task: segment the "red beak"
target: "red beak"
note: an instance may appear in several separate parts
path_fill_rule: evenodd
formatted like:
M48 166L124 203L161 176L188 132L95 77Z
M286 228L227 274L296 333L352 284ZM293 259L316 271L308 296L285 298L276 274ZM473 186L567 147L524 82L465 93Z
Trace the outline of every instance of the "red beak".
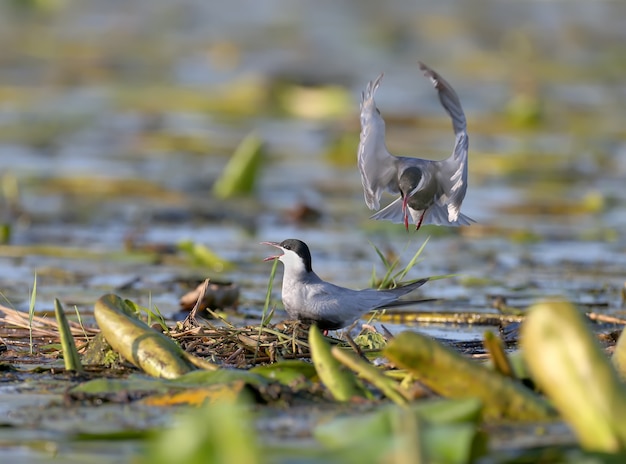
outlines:
M280 249L280 244L277 242L259 242L261 243L259 244L272 246ZM271 261L279 259L281 255L277 255L275 256L270 256L263 259L263 261Z
M409 196L404 196L402 202L402 211L404 215L404 222L405 228L408 233L409 228L408 221L408 204Z

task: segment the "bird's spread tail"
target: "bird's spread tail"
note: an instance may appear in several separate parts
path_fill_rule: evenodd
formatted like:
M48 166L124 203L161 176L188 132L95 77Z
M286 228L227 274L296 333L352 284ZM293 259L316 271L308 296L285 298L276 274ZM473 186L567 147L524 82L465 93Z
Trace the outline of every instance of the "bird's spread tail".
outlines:
M459 211L455 209L456 217L450 214L450 205L434 204L427 211L423 224L427 224L449 226L466 226L476 222L475 220L465 215Z
M466 226L476 222L475 220L458 211L456 218L450 216L446 205L438 204L434 204L426 210L422 221L422 225L457 226ZM401 225L404 221L404 214L402 210L402 198L398 198L387 206L370 217L371 219L380 220L387 220Z

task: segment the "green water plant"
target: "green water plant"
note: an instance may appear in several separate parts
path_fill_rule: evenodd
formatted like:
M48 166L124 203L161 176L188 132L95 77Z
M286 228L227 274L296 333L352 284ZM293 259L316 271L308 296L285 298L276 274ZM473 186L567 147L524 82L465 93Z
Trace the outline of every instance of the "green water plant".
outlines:
M562 301L547 301L531 306L521 331L521 345L525 361L535 382L552 402L561 415L573 429L582 447L588 451L613 453L626 451L626 387L590 330L588 322L580 311L570 303Z
M256 356L259 352L261 341L261 335L264 328L268 326L271 321L273 314L273 310L270 310L271 296L273 285L278 263L278 260L274 260L273 264L268 281L265 300L260 324L259 325L258 340L257 347L255 353L255 359L256 361Z
M178 462L189 464L202 464L206 463L223 464L239 463L252 464L267 462L257 440L250 411L245 402L222 401L214 403L208 402L201 407L182 411L173 422L174 426L163 430L155 434L146 449L145 455L141 462L155 464Z
M278 265L279 260L274 260L273 264L268 281L265 299L260 327L261 328L267 326L271 321L273 314L273 310L270 311L271 296L272 292L274 279Z
M555 417L555 412L545 400L520 383L470 359L466 358L456 351L423 334L406 331L395 336L389 343L384 351L385 356L394 364L409 371L419 382L438 394L448 398L479 398L483 404L483 414L486 419L507 419L525 421L534 421L547 420Z
M29 318L28 322L29 332L29 352L32 356L34 347L33 342L33 338L32 329L33 321L35 310L36 297L37 289L37 275L35 272L34 278L33 285L32 289L30 293L29 304L29 312L28 310Z
M334 346L331 350L331 354L342 364L354 372L360 377L366 380L378 388L385 396L398 405L402 406L407 404L407 399L400 392L398 383L389 377L385 376L382 370L352 353L344 349Z
M352 372L340 364L331 353L331 348L319 329L316 325L312 325L309 330L309 344L311 352L311 358L318 374L322 382L328 389L334 398L338 401L349 401L355 398L364 398L365 396L363 389Z
M167 333L170 330L165 321L165 319L156 305L151 304L151 297L148 304L148 307L142 306L137 304L131 300L125 299L124 301L128 307L132 309L138 318L144 314L145 314L147 318L147 323L150 327L155 322L161 327L163 331ZM154 311L149 308L153 306Z
M259 170L260 170L264 144L262 140L257 134L253 132L244 138L236 149L220 176L215 183L213 187L213 193L216 197L224 199L239 196L250 195L254 190Z
M78 372L84 372L70 327L61 302L56 297L54 301L55 315L58 324L58 328L62 346L64 363L66 370Z
M177 248L182 252L186 254L191 260L195 264L207 267L216 272L221 272L232 267L232 263L221 257L215 252L205 245L188 240L178 242Z
M419 258L430 238L427 238L419 248L404 268L397 270L400 263L400 257L390 260L385 255L377 246L370 242L376 253L385 267L385 273L380 280L377 276L375 267L373 267L370 286L382 289L398 286L396 285L401 282L411 269L420 261Z
M506 353L501 339L490 330L487 330L484 334L484 338L483 343L491 358L494 370L505 376L515 378L513 367Z
M486 436L480 432L477 427L480 421L482 405L480 401L474 398L467 399L426 401L404 407L389 405L372 412L345 417L340 417L319 425L314 430L314 437L336 456L337 462L349 463L378 462L409 463L422 463L431 462L451 464L462 464L469 463L486 452Z
M99 327L107 342L127 360L148 374L156 377L175 378L180 376L197 368L212 369L217 369L217 366L195 357L187 353L174 341L162 333L156 331L135 316L133 309L128 306L125 301L115 295L109 294L100 298L96 303L94 309L94 316Z
M86 339L88 339L88 336L83 323L82 318L79 311L77 306L75 305L74 304L74 308L78 323L82 331L85 338Z

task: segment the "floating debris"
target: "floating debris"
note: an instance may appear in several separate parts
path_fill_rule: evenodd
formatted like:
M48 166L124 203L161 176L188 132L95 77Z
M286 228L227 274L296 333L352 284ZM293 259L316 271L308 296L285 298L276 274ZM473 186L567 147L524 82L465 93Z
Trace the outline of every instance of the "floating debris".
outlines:
M189 311L194 308L199 298L201 299L199 310L210 308L214 310L237 306L240 291L239 286L232 282L221 282L211 281L205 291L203 291L204 286L204 282L198 284L195 289L187 293L180 298L180 304L181 310Z

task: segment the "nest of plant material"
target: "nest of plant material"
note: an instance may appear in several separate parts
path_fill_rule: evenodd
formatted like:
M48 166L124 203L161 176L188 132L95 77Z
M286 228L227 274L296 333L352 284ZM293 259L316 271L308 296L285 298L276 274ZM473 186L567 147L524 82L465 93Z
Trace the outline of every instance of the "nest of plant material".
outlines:
M27 347L32 339L34 345L54 343L59 342L59 327L55 317L46 317L31 315L27 313L0 305L0 350L6 350L8 345L15 347ZM99 329L85 326L75 322L69 322L70 330L78 345L84 344L94 335L99 332Z
M260 363L268 363L283 359L310 358L308 338L308 327L298 322L288 323L284 322L276 325L262 323L258 326L237 327L229 323L203 304L207 294L212 292L208 278L195 290L196 303L185 320L174 328L168 331L168 335L177 341L184 351L214 364L245 367ZM195 317L202 308L218 321L220 325L206 320L201 323Z
M308 327L297 322L287 322L274 325L237 327L231 325L219 326L207 323L190 327L181 326L170 331L168 335L177 341L186 352L216 364L240 367L248 367L255 364L273 362L284 359L310 358L308 338Z

